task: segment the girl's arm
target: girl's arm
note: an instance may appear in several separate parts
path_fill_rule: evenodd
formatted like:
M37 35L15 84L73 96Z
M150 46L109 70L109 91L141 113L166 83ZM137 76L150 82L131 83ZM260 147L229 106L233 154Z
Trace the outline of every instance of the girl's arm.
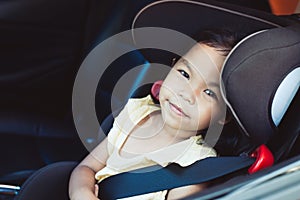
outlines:
M95 183L96 185L95 176L96 172L105 167L108 156L107 145L107 138L106 138L85 158L84 159L73 171L70 178L69 185L69 196L71 200L78 200L87 199L91 200L94 199L98 199L95 193Z
M172 200L185 198L191 195L196 194L196 193L201 191L206 188L208 184L204 183L201 184L185 186L173 189L168 192L167 200Z

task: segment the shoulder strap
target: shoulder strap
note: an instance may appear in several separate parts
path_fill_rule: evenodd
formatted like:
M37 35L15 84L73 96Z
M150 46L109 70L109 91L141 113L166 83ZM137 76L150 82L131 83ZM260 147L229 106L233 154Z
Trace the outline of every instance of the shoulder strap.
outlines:
M252 165L255 160L256 159L245 156L241 156L237 157L212 157L201 160L187 167L182 167L177 164L171 164L164 168L157 166L150 167L123 173L109 177L99 183L99 198L105 200L109 200L122 198L144 194L158 191L167 190L183 186L197 184L209 181Z

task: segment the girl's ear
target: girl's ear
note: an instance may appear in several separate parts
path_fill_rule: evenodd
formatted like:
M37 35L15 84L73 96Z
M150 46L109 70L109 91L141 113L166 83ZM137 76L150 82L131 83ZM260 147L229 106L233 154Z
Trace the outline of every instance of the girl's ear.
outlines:
M156 100L159 100L159 93L161 86L163 82L164 81L160 80L158 81L157 81L153 84L151 89L151 93Z

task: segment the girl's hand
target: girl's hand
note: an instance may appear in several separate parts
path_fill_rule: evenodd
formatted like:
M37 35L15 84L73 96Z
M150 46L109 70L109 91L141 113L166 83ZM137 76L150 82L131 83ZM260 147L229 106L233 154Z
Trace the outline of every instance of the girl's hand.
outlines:
M96 191L97 193L99 192L97 191L96 190L96 186L95 188L95 191L86 190L82 190L77 192L71 197L69 198L72 200L85 200L83 199L92 200L99 200L99 199L96 194Z

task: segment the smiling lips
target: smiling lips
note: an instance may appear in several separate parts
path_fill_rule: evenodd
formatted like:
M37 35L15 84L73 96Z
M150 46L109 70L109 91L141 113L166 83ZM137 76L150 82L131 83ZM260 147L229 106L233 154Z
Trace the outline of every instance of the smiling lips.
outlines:
M181 108L174 104L170 102L169 103L170 109L176 114L180 116L188 117L189 116L185 114Z

